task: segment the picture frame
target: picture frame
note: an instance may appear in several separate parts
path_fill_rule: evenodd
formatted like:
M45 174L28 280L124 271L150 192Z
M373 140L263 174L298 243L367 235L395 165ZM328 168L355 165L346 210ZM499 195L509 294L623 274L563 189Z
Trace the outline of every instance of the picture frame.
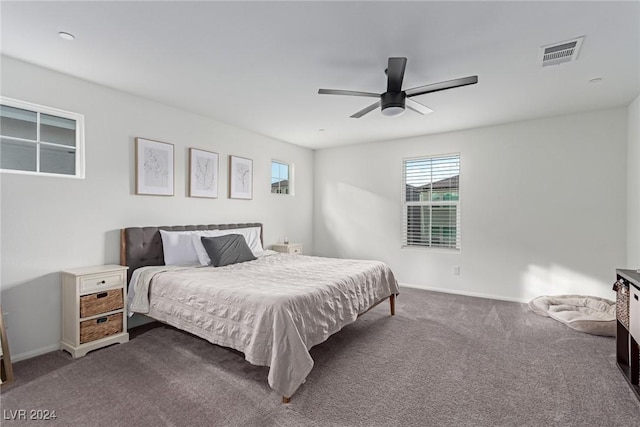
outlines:
M136 194L141 195L153 195L174 196L174 146L173 144L141 138L135 138L136 170Z
M252 199L253 164L253 160L245 158L231 155L229 158L229 198L234 199Z
M193 148L189 148L189 197L214 198L218 198L218 184L219 162L219 157L218 153Z

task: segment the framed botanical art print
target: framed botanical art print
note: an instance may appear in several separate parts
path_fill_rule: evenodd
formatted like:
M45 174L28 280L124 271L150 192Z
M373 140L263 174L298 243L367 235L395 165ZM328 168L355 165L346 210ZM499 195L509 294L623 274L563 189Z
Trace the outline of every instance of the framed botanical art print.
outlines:
M234 156L229 156L229 197L233 199L252 199L252 186L253 164L251 159Z
M135 138L136 162L136 194L143 195L161 195L174 196L174 145L167 143L140 138Z
M218 161L219 157L218 153L201 150L193 148L189 148L189 197L218 198Z

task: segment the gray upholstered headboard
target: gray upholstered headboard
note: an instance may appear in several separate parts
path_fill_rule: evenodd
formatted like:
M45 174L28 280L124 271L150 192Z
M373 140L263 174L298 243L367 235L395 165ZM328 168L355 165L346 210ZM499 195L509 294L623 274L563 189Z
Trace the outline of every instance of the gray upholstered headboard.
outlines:
M138 268L145 266L164 265L164 256L161 235L159 230L181 231L227 229L255 227L260 227L260 238L263 245L262 223L241 223L239 224L201 225L169 226L131 227L121 229L121 237L120 264L129 266L128 275L128 281L133 271Z

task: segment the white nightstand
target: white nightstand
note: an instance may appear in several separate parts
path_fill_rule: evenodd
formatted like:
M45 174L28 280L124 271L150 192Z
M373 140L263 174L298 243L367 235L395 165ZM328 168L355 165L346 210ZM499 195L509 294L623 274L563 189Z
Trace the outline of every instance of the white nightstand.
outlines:
M303 244L301 243L290 243L288 244L277 244L273 245L272 250L283 253L296 254L303 254Z
M87 352L116 343L126 343L129 339L125 301L128 267L117 265L98 266L66 270L62 272L62 332L61 349L67 351L75 358L84 356Z

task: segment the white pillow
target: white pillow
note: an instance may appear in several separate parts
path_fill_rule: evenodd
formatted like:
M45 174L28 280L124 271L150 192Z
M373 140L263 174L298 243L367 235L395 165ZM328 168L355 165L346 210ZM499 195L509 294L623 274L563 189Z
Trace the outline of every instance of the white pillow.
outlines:
M262 252L263 249L260 237L260 227L252 227L248 228L244 228L232 230L233 234L240 234L244 236L247 243L249 247L255 255L258 252Z
M206 266L211 264L211 260L202 243L201 237L212 237L221 236L220 231L222 230L204 230L200 231L196 231L190 236L191 242L198 259L198 261L201 265Z
M260 238L260 227L250 227L248 228L218 230L203 230L193 231L191 237L191 241L201 265L205 266L211 264L211 260L201 241L201 237L213 237L231 234L242 234L255 257L259 253L264 252Z
M160 230L163 246L164 257L165 265L198 265L200 262L192 241L192 231L172 231Z

